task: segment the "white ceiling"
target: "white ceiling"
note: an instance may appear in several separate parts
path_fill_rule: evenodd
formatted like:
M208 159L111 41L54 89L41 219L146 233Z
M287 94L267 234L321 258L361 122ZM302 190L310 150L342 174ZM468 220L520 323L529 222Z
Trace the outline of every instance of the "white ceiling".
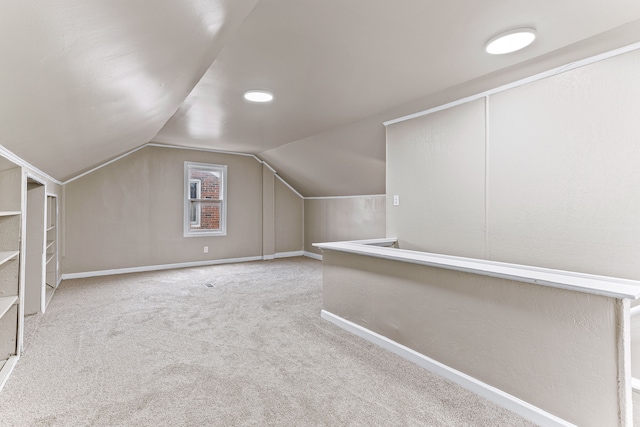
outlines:
M593 44L593 54L617 44L615 28L640 19L639 0L480 0L74 0L40 1L9 0L0 14L0 51L3 61L0 71L0 144L61 181L149 141L257 154L270 162L305 195L328 195L384 192L384 132L380 118L406 104L517 66L524 66L591 38L608 43ZM522 26L536 27L539 36L535 43L519 53L492 57L484 52L484 43L498 32ZM271 104L252 104L242 99L243 91L254 88L272 90L276 98ZM329 174L335 179L327 185L318 181Z

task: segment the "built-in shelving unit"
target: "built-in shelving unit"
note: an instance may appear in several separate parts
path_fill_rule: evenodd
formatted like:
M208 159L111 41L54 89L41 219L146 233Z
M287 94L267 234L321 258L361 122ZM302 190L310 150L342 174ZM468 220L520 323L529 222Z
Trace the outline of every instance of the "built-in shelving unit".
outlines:
M0 389L3 387L17 361L21 347L22 331L21 291L22 285L20 262L22 223L23 172L22 168L0 156Z
M58 255L57 244L58 240L57 235L57 198L48 194L46 202L46 245L45 255L46 271L46 305L48 305L58 284Z

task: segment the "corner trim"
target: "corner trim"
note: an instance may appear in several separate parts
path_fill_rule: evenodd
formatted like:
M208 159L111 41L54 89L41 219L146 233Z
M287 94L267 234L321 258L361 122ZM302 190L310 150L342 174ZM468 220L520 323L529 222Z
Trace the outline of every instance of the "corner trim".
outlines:
M276 173L275 176L278 179L287 187L299 197L299 198L304 199L304 197L287 182L281 177Z
M263 256L252 256L254 257L230 258L226 259L202 261L157 265L137 267L115 269L95 271L62 274L61 280L67 280L71 279L84 278L122 274L154 271L183 268L225 264L245 262L258 261L262 260Z
M56 184L60 185L64 184L43 171L29 163L0 144L0 155L19 166L29 169L37 175L41 175L37 178L41 179L44 178L51 181Z
M141 146L126 152L112 159L93 168L71 178L63 182L62 184L65 185L76 180L81 178L113 163L138 151L148 146L150 144L145 144Z
M304 251L303 254L306 257L322 261L323 260L323 256L312 252Z
M292 251L288 252L283 252L275 253L274 257L277 259L283 258L294 257L302 256L304 255L304 251Z
M7 360L3 366L0 370L0 391L2 390L16 365L19 359L19 356L10 356Z
M381 347L411 362L461 386L472 392L539 425L565 427L575 427L575 425L568 422L520 399L468 375L452 368L374 332L327 311L321 310L321 317L344 330Z

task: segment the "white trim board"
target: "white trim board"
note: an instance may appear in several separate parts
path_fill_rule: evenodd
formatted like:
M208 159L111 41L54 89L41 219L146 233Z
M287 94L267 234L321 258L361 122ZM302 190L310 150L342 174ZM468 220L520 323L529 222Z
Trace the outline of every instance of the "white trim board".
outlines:
M302 256L304 255L304 251L292 251L288 252L280 252L275 253L274 258L277 259Z
M313 200L334 199L347 199L356 198L377 197L386 197L386 194L376 194L372 195L362 195L340 196L328 196L308 197L304 197L305 200Z
M278 179L293 192L300 198L303 199L305 198L287 182L281 177L276 173L275 176Z
M575 425L568 422L533 405L468 375L452 368L374 332L327 311L321 310L321 317L346 331L358 336L446 379L451 381L476 394L539 425L546 426L570 427Z
M0 155L15 163L20 166L26 167L31 169L37 174L41 175L38 179L43 177L50 180L55 183L63 186L94 172L147 147L153 147L217 153L222 154L245 156L254 158L258 162L263 164L274 173L275 176L299 197L303 199L330 199L351 198L374 197L386 197L386 194L366 195L340 196L312 197L305 197L299 192L277 173L277 171L266 162L260 159L254 154L202 148L170 145L150 142L128 151L110 160L80 174L68 179L65 181L60 181L41 171L11 152L0 144Z
M38 178L44 178L49 180L59 185L63 184L62 182L52 177L29 163L20 157L13 153L4 146L0 145L0 156L4 157L8 160L22 167L29 169L34 173L41 176Z
M243 156L252 157L260 163L264 163L256 155L249 153L236 152L213 149L195 147L183 146L179 146L170 144L166 144L153 142L149 142L141 147L145 147L147 146L164 148L181 149L186 150L208 152L224 154L237 155Z
M180 149L192 151L196 151L209 152L223 154L236 155L252 157L260 163L264 163L253 154L232 152L202 148L188 147L161 144L150 142L128 151L114 158L91 169L69 179L61 183L61 184L65 185L73 181L111 164L140 150L147 147L153 147L173 149Z
M3 388L4 387L16 364L19 359L19 356L10 356L6 361L0 370L0 392Z
M260 159L255 154L226 151L211 149L192 147L168 145L150 142L142 145L136 148L126 152L117 157L95 167L63 182L58 181L45 174L46 177L61 185L65 185L109 165L142 149L147 147L151 147L197 151L231 155L236 155L250 157L254 158L258 163L266 165L275 175L278 178L299 197L304 199L304 197L281 177L276 173L278 172L266 162ZM2 153L2 147L0 144L0 156ZM18 159L20 158L14 155L12 155Z
M325 250L331 250L384 259L433 267L511 280L538 285L551 287L615 298L623 298L636 299L640 298L640 281L560 270L501 262L401 249L367 245L354 242L338 242L334 243L314 243L313 246Z
M76 180L85 176L92 173L97 170L107 166L115 162L136 152L148 146L148 143L143 145L136 148L126 152L114 158L91 169L73 177L63 182L62 185L65 185Z
M264 165L275 175L277 174L276 170L273 168L266 162L258 159L263 165Z
M251 256L253 257L231 258L217 260L213 260L189 262L147 266L105 270L62 274L61 280L67 280L71 279L84 278L122 274L165 270L182 268L206 266L214 265L258 261L264 260L262 256Z
M322 255L307 251L304 251L303 253L305 257L307 257L318 260L322 261L323 260L323 256Z
M632 44L600 54L566 64L538 74L525 78L473 95L422 111L407 115L394 119L383 122L384 127L401 122L424 116L432 113L450 108L495 94L549 77L588 65L629 52L640 49L640 41Z
M346 241L326 242L318 243L312 243L312 246L323 247L320 245L327 245L345 243L349 243L363 245L385 247L391 247L397 243L397 239L395 236L390 238L377 238L356 240Z

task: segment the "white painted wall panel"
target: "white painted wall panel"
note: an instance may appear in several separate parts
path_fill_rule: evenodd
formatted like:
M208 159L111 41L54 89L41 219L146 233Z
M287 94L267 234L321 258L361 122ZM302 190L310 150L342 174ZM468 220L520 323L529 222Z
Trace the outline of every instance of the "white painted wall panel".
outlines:
M640 52L636 51L491 96L489 100L488 189L488 253L489 259L636 279L640 278L640 144L638 125L640 106Z
M356 196L347 198L304 199L304 250L310 252L321 254L320 249L312 246L313 243L349 240L355 240L384 237L385 231L385 196Z
M399 237L401 248L480 258L484 257L485 195L485 112L484 99L476 101L416 119L391 126L387 128L387 236ZM400 206L393 206L393 195L400 196Z

